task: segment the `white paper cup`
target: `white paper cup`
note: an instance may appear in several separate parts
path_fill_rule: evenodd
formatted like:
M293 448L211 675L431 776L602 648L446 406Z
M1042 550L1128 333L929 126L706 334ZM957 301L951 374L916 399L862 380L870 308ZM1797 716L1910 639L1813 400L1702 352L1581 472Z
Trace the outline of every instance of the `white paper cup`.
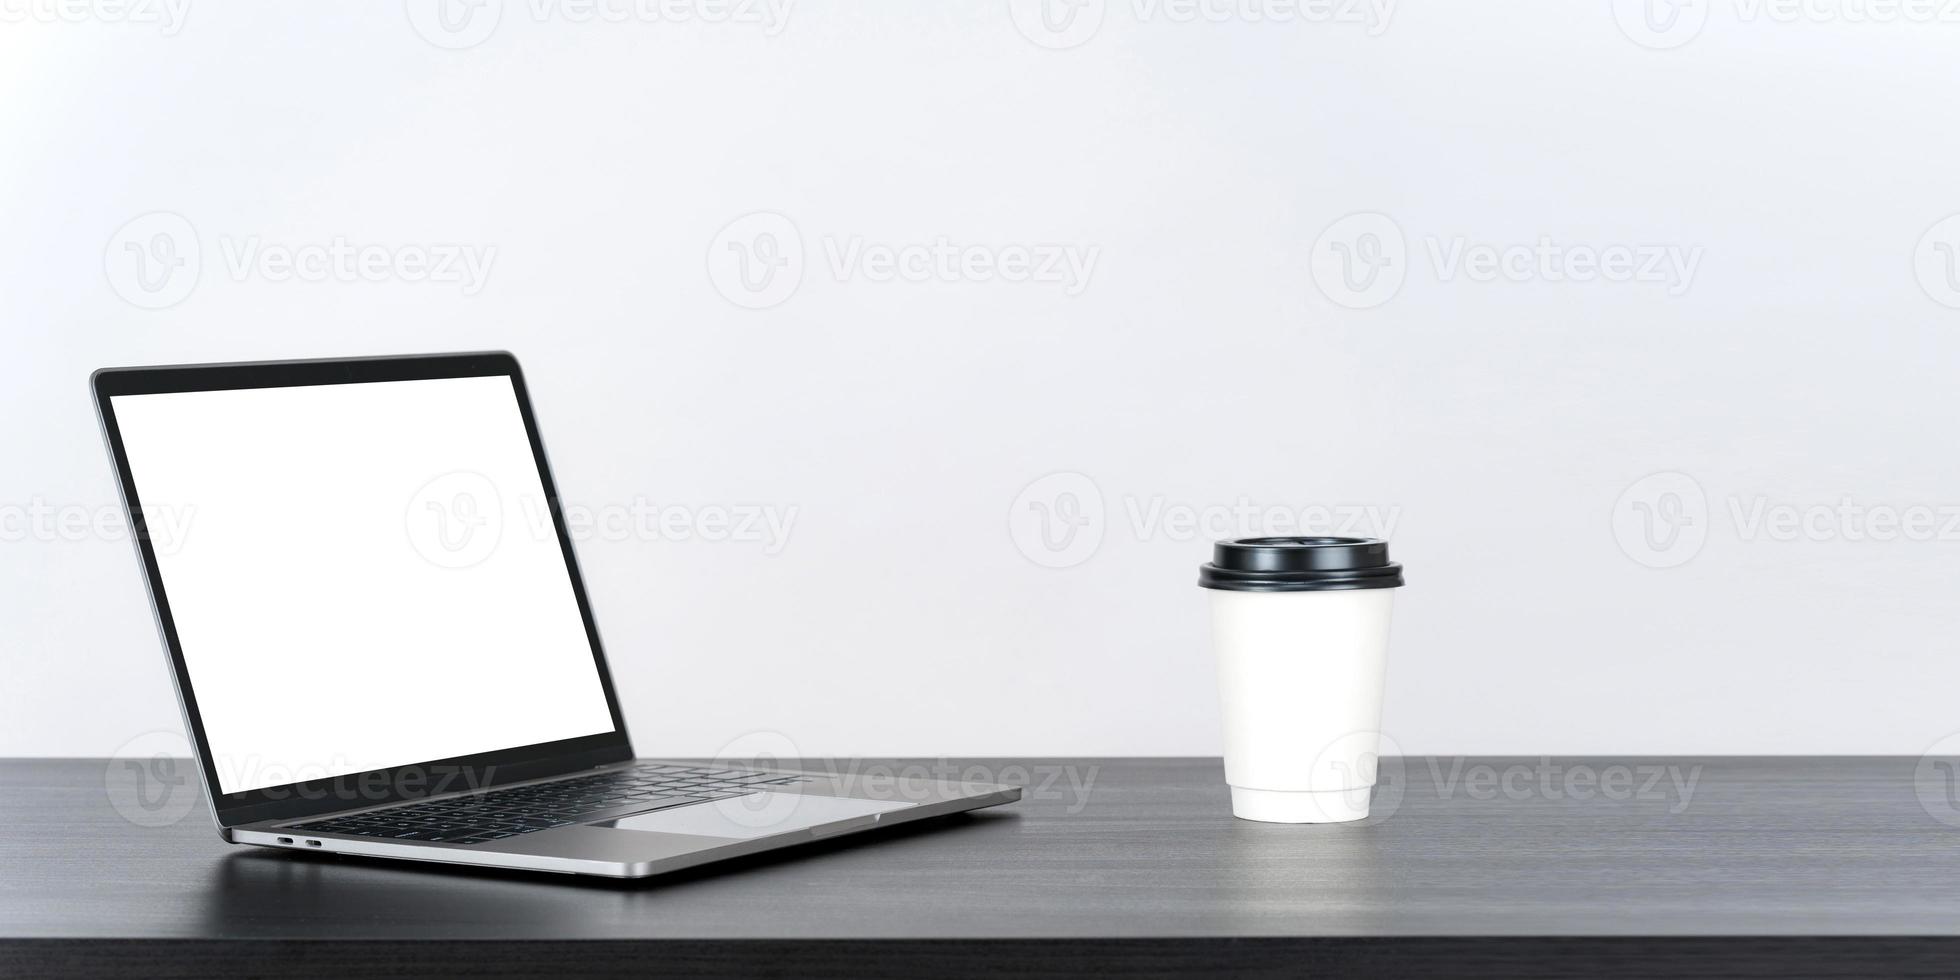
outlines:
M1365 819L1375 778L1393 589L1403 585L1401 566L1388 560L1386 543L1374 538L1257 538L1217 543L1213 562L1201 567L1200 585L1210 591L1225 740L1225 768L1235 816L1251 820L1286 823L1326 823Z

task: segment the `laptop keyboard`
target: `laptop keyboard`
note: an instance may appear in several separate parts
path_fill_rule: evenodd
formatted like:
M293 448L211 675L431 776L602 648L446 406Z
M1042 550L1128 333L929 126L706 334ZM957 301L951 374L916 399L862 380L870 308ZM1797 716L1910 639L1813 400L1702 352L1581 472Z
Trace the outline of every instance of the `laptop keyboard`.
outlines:
M324 819L290 827L302 831L399 840L475 844L571 824L611 811L635 812L736 797L805 781L812 777L758 771L645 764L636 767Z

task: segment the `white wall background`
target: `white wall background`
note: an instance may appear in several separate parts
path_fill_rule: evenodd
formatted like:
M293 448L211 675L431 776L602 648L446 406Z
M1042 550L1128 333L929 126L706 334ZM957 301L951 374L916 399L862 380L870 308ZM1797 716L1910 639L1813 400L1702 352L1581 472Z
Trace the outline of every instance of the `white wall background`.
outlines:
M1959 25L1934 8L1825 1L1797 13L1747 0L1685 2L1672 31L1647 32L1637 3L1405 1L1376 30L1313 6L1195 21L1150 0L1093 1L1061 35L999 2L797 4L773 24L704 22L709 0L581 23L567 0L488 0L459 35L442 34L427 3L255 4L70 8L5 0L0 47L0 755L98 755L178 720L135 561L121 537L69 525L115 506L84 380L104 365L509 347L525 361L562 490L574 506L797 507L785 542L588 538L580 551L637 741L648 753L706 753L759 728L821 753L1201 754L1220 747L1202 598L1193 581L1208 533L1151 518L1190 507L1375 508L1411 578L1399 601L1386 729L1409 752L1916 753L1960 726L1960 603L1960 458L1955 223ZM1097 258L1088 282L881 281L829 258L859 245L1066 246ZM232 256L339 242L399 256L442 245L495 253L480 285L350 273L307 282ZM1533 266L1481 278L1446 261L1462 247L1552 246L1697 257L1692 276L1554 282ZM799 286L785 298L732 287L725 226L756 210L787 216L802 247ZM1072 491L1092 522L1065 552L1044 551L1024 487L1055 472L1083 474L1034 489ZM126 245L162 233L199 258L198 274L146 292ZM1365 294L1342 289L1340 242L1393 261ZM1773 511L1823 506L1794 534L1771 528Z

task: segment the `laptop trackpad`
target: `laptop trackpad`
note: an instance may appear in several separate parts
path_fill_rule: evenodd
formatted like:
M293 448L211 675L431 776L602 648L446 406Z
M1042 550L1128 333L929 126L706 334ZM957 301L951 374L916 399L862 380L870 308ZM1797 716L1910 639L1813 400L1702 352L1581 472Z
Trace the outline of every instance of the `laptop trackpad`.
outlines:
M765 792L707 803L700 803L599 821L589 825L608 828L741 839L757 838L845 821L862 824L875 822L879 814L917 805L901 801L885 801Z

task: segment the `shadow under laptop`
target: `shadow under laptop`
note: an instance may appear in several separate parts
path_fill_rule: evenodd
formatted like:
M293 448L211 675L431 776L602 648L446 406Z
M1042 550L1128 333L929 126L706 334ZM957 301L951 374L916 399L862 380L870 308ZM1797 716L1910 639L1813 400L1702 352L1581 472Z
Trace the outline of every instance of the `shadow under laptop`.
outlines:
M814 886L836 887L838 874L890 874L906 860L894 851L910 844L941 849L988 848L1000 833L1012 833L1021 818L1010 811L959 814L811 842L642 879L618 879L255 848L230 854L216 864L208 887L202 892L203 915L213 933L242 939L318 934L321 922L358 923L359 938L427 937L433 922L454 927L454 938L509 938L512 930L558 938L603 937L683 929L697 933L702 916L648 918L648 913L683 907L676 899L687 896L686 908L698 911L703 892L732 896L739 890L752 896L757 885L805 891ZM843 866L833 859L869 847L895 860ZM754 873L773 869L794 872L781 880L755 881Z

